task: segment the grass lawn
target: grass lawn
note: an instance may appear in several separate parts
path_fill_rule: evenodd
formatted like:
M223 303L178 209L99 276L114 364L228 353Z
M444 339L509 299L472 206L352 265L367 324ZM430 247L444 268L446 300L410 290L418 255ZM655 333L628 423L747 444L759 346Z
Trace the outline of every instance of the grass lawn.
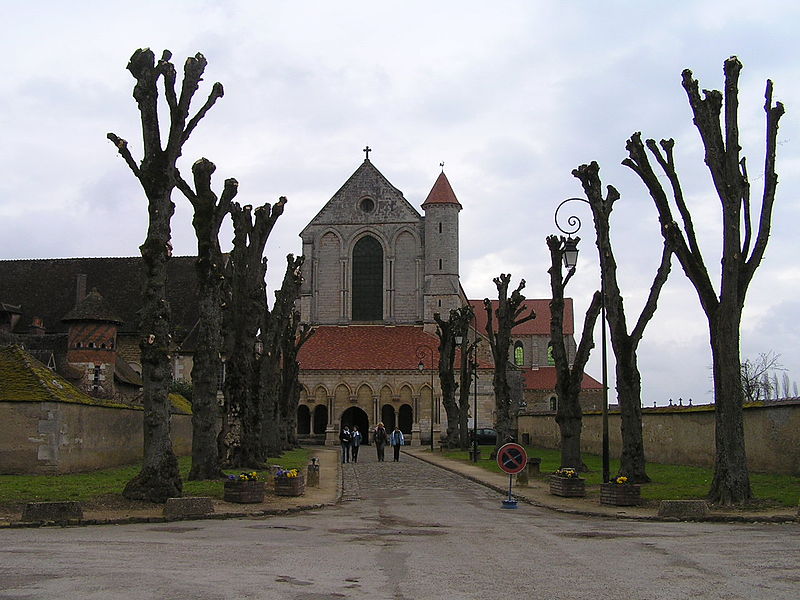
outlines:
M83 473L59 475L0 475L0 504L16 504L29 502L66 500L85 501L111 494L120 495L127 482L139 472L140 465L129 466ZM179 464L183 481L183 496L208 496L222 499L223 494L222 480L214 481L187 481L191 463L191 457L179 457ZM301 448L283 454L280 458L269 458L267 464L279 464L285 468L305 468L311 453L309 449ZM269 478L268 472L259 472L259 478L265 480ZM242 469L225 470L226 474L238 474Z
M659 501L665 499L704 499L708 493L713 476L713 469L707 468L674 465L655 463L648 463L646 468L652 482L642 486L642 498L648 501ZM751 488L757 500L767 506L778 506L797 507L800 500L800 478L789 475L758 473L750 472ZM599 495L599 486L602 481L602 459L600 455L584 454L583 459L589 471L582 475L586 480L588 496ZM541 457L540 478L543 480L560 466L560 451L556 450L531 447L526 447L528 457ZM495 460L489 458L494 446L481 446L481 456L479 466L493 472L502 473ZM467 451L444 451L447 457L465 461L471 461ZM610 472L613 477L619 469L619 460L610 460Z

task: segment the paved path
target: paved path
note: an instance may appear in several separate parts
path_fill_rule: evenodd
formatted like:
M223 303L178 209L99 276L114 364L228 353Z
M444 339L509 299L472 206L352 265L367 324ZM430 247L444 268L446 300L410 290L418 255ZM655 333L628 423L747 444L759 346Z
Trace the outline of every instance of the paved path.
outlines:
M77 598L91 600L273 598L303 600L374 598L391 600L516 598L556 600L577 598L649 600L696 598L715 600L797 600L800 587L800 524L665 523L608 519L563 514L521 503L517 510L501 509L502 494L404 454L400 463L374 461L373 447L364 447L361 462L342 466L344 500L336 506L288 515L260 518L64 528L0 530L0 599Z

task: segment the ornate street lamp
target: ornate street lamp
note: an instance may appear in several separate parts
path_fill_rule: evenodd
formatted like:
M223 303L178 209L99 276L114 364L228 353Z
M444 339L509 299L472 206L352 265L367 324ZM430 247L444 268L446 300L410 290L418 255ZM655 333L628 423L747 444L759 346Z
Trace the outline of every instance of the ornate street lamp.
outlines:
M606 484L610 480L609 455L608 399L607 371L606 312L605 271L605 262L601 252L600 261L602 341L601 348L602 378L603 397L602 410L602 456L603 480ZM581 220L575 215L568 216L567 223L570 229L566 230L559 225L558 212L567 202L577 201L589 204L588 200L581 198L568 198L560 203L553 214L556 227L563 233L568 236L563 245L562 251L565 267L569 269L575 269L577 262L578 252L577 245L580 240L580 237L572 238L572 234L577 233L581 227Z
M416 355L419 360L418 369L421 374L424 370L425 366L423 361L427 352L429 354L431 367L430 383L431 397L430 424L430 448L432 453L434 450L434 411L435 407L434 400L434 371L433 367L434 361L434 357L433 348L423 345L416 348Z

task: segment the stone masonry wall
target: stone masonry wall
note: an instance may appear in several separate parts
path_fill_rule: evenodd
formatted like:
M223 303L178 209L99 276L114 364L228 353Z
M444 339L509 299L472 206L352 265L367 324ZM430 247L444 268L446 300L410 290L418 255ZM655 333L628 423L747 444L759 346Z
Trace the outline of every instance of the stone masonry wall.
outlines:
M663 409L643 410L643 431L646 461L651 462L713 467L715 451L714 430L714 408L703 406L690 409L677 409L669 411ZM755 472L787 473L800 476L800 402L746 407L744 413L745 442L749 468ZM519 421L520 434L529 434L532 445L550 448L559 448L559 430L552 414L520 416ZM602 416L596 413L583 415L582 450L600 455L602 446ZM620 418L617 412L609 415L609 440L611 458L618 457L621 452Z
M143 449L142 420L143 410L60 403L18 402L1 402L0 410L0 469L0 474L43 474L72 473L135 463L141 460ZM177 455L191 454L191 415L173 414L171 423L173 447Z

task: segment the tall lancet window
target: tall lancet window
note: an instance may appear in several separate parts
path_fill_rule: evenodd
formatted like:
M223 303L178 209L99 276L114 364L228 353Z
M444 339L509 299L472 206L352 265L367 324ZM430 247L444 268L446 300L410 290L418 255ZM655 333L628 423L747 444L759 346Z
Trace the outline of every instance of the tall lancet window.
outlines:
M383 253L381 245L374 237L366 236L357 242L353 250L352 271L352 321L375 321L383 319Z

